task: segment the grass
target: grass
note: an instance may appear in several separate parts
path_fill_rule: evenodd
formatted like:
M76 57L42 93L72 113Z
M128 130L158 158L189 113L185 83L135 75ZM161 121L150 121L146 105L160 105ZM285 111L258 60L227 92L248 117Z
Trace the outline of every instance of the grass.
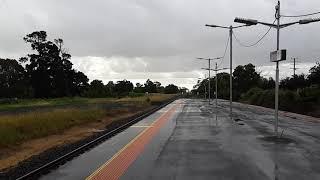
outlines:
M103 109L103 106L97 106L96 103L117 103L135 105L133 107L144 109L152 104L162 102L173 97L175 95L157 94L149 94L148 96L128 97L119 99L105 98L69 98L47 99L18 100L18 102L10 104L4 104L0 105L0 110L11 110L16 108L31 107L53 106L58 105L75 104L73 105L82 104L91 104L88 108L66 107L64 109L60 108L49 108L45 110L37 111L35 107L33 111L21 113L13 113L0 115L0 147L10 147L11 145L15 145L25 141L50 135L59 133L74 126L97 121L106 117L115 117L129 112L128 107L122 107L118 109L106 110L108 109Z
M148 95L136 97L127 97L116 100L114 101L119 102L129 102L142 103L157 103L162 102L169 99L175 97L173 96L177 96L174 94L163 94L153 93Z
M68 109L58 109L48 112L31 112L23 114L15 115L5 115L0 117L0 147L11 145L27 140L45 136L58 133L73 126L82 124L100 119L105 116L106 112L101 109L95 108L83 110L84 109L74 109L70 108Z
M117 102L135 102L142 103L142 104L148 101L148 96L149 96L150 101L148 102L154 103L161 102L166 100L176 95L168 94L161 94L155 93L153 94L149 94L147 97L146 95L142 96L142 95L137 96L120 98L121 99L113 98L94 98L72 97L59 98L47 99L18 99L18 100L11 103L4 103L0 104L0 111L6 111L18 109L22 108L39 107L47 107L63 105L69 105L90 104L108 103Z
M20 99L14 102L10 103L6 103L0 104L0 110L4 111L7 110L11 110L19 108L30 107L43 107L47 106L48 107L52 106L67 105L71 105L97 103L111 102L114 98L90 98L74 97L68 98L70 97L65 97L63 98L43 99Z

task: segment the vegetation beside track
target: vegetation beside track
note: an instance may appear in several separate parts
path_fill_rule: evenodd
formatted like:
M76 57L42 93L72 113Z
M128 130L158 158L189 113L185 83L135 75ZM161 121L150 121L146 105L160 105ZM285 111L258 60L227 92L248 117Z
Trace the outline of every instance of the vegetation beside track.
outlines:
M126 113L133 113L137 111L165 101L175 96L173 94L150 94L145 96L133 97L127 97L118 99L110 98L97 98L93 99L87 98L69 98L49 99L45 100L43 99L23 100L19 102L10 104L0 105L0 109L12 109L20 107L36 107L34 108L45 106L49 107L48 109L40 111L34 110L30 112L20 113L15 113L0 115L0 147L6 147L37 138L59 133L74 126L81 125L86 123L95 122L107 117L112 119L116 119L116 117ZM70 105L87 104L89 108L82 108L69 106L66 108L50 108L51 106L58 105L66 105L66 104ZM106 108L102 105L107 104L116 104L121 105L116 108Z

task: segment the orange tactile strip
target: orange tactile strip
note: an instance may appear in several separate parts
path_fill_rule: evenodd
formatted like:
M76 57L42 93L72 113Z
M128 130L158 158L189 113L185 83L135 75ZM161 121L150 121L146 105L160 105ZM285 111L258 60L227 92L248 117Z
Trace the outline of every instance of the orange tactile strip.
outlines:
M87 178L87 180L115 180L120 178L121 176L135 160L138 156L144 149L144 148L158 132L161 128L170 118L178 106L176 105L171 107L168 111L161 115L157 120L152 123L152 125L144 130L124 147L108 161Z

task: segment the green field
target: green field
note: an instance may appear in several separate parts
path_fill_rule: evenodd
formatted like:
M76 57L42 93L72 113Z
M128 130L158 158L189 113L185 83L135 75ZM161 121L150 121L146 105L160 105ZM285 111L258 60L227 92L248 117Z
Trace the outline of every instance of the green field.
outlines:
M113 111L126 111L131 104L131 111L135 111L138 107L141 109L145 109L153 104L157 104L173 97L175 95L151 94L147 96L133 97L128 97L119 99L109 98L96 98L92 99L88 98L69 98L47 99L41 99L19 100L13 103L1 104L0 107L1 111L10 112L0 116L0 147L6 147L12 145L18 144L24 141L59 133L74 126L98 121L108 115L113 114ZM102 106L97 106L97 104L122 104L116 109L107 109ZM13 111L20 108L32 108L32 111L19 113ZM83 104L89 105L85 108L78 108L76 105ZM56 105L72 105L65 108L57 108ZM39 111L36 109L39 107L48 107L47 109ZM71 106L75 105L75 107Z
M115 99L116 98L87 98L77 97L73 97L71 98L64 98L44 99L20 99L15 101L9 102L7 102L0 104L0 111L3 111L16 109L20 108L37 107L46 107L64 105L76 105L81 104L98 103L109 102Z

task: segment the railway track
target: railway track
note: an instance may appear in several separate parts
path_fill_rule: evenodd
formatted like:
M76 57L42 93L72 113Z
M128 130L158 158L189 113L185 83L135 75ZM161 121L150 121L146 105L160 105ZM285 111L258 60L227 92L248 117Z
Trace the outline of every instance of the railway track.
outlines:
M155 112L166 106L174 101L180 97L176 97L171 99L157 107L156 107L145 113L135 118L124 124L117 127L110 131L109 129L105 130L100 136L94 139L63 155L58 157L57 158L34 169L14 179L18 180L33 179L36 177L38 177L48 171L55 168L58 165L60 165L75 157L76 156L81 154L87 150L94 147L102 142L115 135L122 131L141 120L149 116Z

